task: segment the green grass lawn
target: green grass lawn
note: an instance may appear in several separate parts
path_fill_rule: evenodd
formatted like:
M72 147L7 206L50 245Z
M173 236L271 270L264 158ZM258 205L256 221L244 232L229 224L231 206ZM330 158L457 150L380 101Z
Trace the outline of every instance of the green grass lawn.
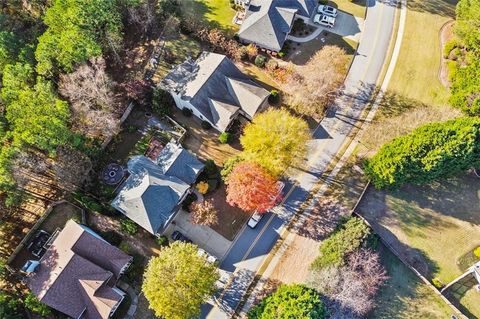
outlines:
M174 58L173 64L164 60L166 59L161 59L157 70L153 79L156 82L160 80L170 71L172 67L183 62L189 57L195 58L201 53L202 49L199 43L195 40L183 34L179 34L175 39L170 39L165 41L165 50L169 51L173 54Z
M200 16L205 21L209 23L212 27L216 27L222 29L232 35L239 30L239 26L233 23L232 20L235 15L235 11L230 6L229 0L182 0L181 2L185 10L197 16Z
M386 318L395 319L415 319L419 318L426 319L450 318L453 313L450 307L425 284L408 268L394 255L384 246L380 244L380 251L383 264L387 271L389 278L385 284L378 293L375 301L376 307L368 317L372 319L382 319Z
M366 0L358 0L354 1L348 0L330 0L332 1L328 1L330 6L331 5L343 11L351 14L355 16L363 18L365 17L366 9Z
M456 0L408 0L408 8L406 26L399 58L389 88L390 89L408 97L415 99L427 104L434 105L446 105L448 102L449 91L439 82L438 75L440 64L441 52L439 36L439 31L443 24L454 17L454 12Z
M260 68L256 66L252 63L242 63L241 65L241 69L244 73L248 75L264 86L266 89L271 90L273 89L280 90L280 86L273 78L269 76L265 70Z
M387 192L370 189L358 209L360 213L373 223L375 229L382 237L387 239L416 268L427 277L432 278L436 277L446 284L464 272L464 267L461 262L465 255L480 244L480 180L472 174L465 175L422 186L406 186L396 191ZM477 301L480 303L480 294Z
M480 318L480 295L478 291L477 292L475 288L472 288L465 293L459 301L462 307L467 308L470 313L470 315Z

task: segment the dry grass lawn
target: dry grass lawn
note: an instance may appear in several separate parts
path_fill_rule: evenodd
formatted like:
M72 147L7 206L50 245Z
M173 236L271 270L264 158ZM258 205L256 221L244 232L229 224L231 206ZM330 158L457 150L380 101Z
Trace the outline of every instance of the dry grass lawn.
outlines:
M366 129L362 138L362 143L372 150L377 150L379 147L397 137L409 133L419 126L434 122L442 122L462 116L462 113L458 110L448 106L429 106L391 92L387 92L380 107L379 112L374 121Z
M422 186L406 186L396 191L378 191L372 188L368 191L359 207L358 211L372 223L376 232L391 243L405 258L413 266L428 278L438 277L442 283L447 283L464 273L458 263L462 256L480 244L480 180L472 174L465 175Z
M222 166L224 161L230 157L240 153L240 144L237 140L229 144L221 144L218 139L219 134L215 129L206 130L201 127L200 120L194 116L186 117L182 113L178 108L174 108L172 117L180 124L187 129L187 135L182 144L189 150L194 153L198 157L204 160L213 159L218 166Z
M353 1L349 0L330 0L332 1L328 1L330 6L331 5L338 8L338 9L351 14L358 17L364 18L366 13L366 0L357 0Z
M389 89L407 97L418 100L429 105L447 105L449 93L447 89L443 87L438 77L439 70L441 66L441 56L442 52L440 45L439 31L443 24L454 18L456 0L409 0L406 26L399 58L390 84Z
M415 319L419 318L426 319L431 319L450 318L453 313L450 307L439 297L411 271L394 255L382 245L380 245L380 252L383 264L387 271L389 278L381 289L377 295L375 302L376 306L367 318L374 319L382 319L386 318L395 319Z

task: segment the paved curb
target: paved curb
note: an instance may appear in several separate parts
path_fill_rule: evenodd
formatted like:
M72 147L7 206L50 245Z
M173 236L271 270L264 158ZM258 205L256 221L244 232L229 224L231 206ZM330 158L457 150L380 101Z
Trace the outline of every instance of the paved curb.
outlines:
M125 315L124 319L132 319L136 312L138 305L138 297L136 293L132 287L125 282L123 281L119 281L117 285L117 286L128 294L131 300L131 303L126 315Z

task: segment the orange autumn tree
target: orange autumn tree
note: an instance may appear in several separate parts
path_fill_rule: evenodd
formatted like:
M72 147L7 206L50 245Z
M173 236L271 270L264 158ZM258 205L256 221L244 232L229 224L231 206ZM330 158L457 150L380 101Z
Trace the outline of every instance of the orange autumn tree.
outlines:
M243 162L236 165L228 177L227 196L227 202L233 206L237 206L243 210L249 212L256 211L263 212L275 206L280 199L280 186L277 180L258 164L251 162Z

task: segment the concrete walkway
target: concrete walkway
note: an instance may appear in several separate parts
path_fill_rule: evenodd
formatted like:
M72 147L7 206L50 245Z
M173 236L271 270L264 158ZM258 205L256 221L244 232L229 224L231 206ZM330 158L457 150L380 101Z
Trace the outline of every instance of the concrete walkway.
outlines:
M290 40L295 42L302 43L308 42L313 40L325 30L325 28L323 27L316 26L315 25L316 29L314 32L309 35L305 37L296 37L292 35L288 35L286 40Z
M124 319L133 319L134 316L136 312L138 305L138 297L132 287L125 282L123 281L119 281L117 285L117 286L128 294L131 300L131 303L126 315L125 315Z

